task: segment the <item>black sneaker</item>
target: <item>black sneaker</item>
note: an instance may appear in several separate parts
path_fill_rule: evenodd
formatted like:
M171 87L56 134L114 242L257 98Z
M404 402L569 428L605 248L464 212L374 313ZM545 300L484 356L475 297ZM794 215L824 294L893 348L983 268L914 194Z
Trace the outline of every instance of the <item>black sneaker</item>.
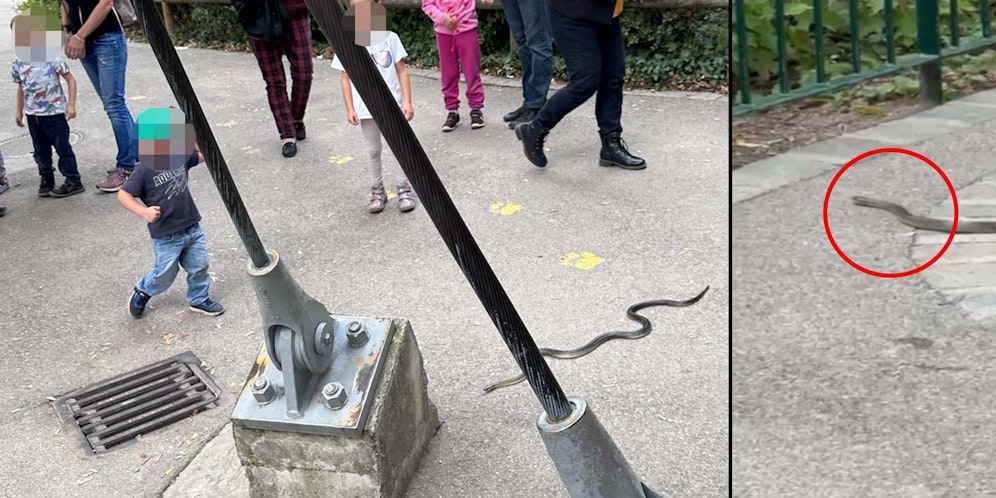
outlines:
M295 142L287 142L282 145L282 155L287 158L294 157L297 152L297 148Z
M474 109L470 111L471 125L471 129L477 129L481 128L485 126L485 124L482 111L479 109Z
M460 118L459 114L455 112L449 112L446 120L442 128L442 132L448 132L454 130L458 125L459 127Z
M306 137L306 133L305 126L303 122L295 122L294 126L296 133L296 140L304 140Z
M524 105L508 113L503 116L503 121L508 122L516 120L522 113L526 111L527 108Z
M67 197L73 195L84 192L86 190L82 184L74 184L64 183L63 185L51 191L49 195L52 197L57 198Z
M523 113L509 123L508 125L510 129L514 129L520 124L528 122L533 120L538 112L538 109L527 109Z
M4 216L7 212L7 208L4 206L0 206L0 217Z
M38 197L49 197L51 192L55 185L54 177L48 178L43 177L40 184L38 192Z
M139 291L136 286L129 302L129 311L132 316L136 318L140 318L145 310L147 303L152 297L140 291Z
M222 305L209 298L199 305L190 305L190 310L210 316L217 316L221 314L225 311Z

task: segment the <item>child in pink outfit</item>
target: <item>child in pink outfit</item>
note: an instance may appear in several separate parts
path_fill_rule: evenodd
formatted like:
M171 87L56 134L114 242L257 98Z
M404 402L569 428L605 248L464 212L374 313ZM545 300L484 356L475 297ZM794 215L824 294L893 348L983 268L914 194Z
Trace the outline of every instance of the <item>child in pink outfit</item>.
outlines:
M461 68L466 81L466 99L471 110L470 114L472 130L485 126L482 110L485 96L480 74L482 56L477 29L478 23L475 0L422 0L422 10L434 21L441 74L442 91L448 116L442 128L445 133L451 131L459 125L459 84ZM494 0L482 0L485 4L491 4Z

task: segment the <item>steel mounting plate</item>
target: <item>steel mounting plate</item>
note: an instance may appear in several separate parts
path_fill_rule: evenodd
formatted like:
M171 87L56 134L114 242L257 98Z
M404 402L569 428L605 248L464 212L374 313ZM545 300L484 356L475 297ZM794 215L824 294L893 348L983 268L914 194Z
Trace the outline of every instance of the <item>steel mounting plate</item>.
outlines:
M265 346L261 346L258 356L240 393L231 418L233 424L249 428L326 435L342 435L358 437L362 434L383 371L384 361L395 332L394 321L387 319L333 315L332 367L320 376L308 396L308 403L300 417L292 418L287 415L282 374L271 362ZM339 382L348 393L346 405L337 410L330 410L321 402L320 395L323 386L330 382ZM278 391L277 397L267 404L260 406L249 389L254 380L266 378ZM369 340L360 348L353 348L348 345L346 333L349 324L354 321L360 323L369 332Z

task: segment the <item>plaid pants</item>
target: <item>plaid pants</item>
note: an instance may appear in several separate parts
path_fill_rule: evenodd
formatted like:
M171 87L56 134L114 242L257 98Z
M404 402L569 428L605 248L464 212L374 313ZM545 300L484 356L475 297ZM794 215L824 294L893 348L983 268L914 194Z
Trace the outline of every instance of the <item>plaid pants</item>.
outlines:
M250 39L250 45L256 57L266 85L269 105L273 114L281 139L294 138L296 134L294 127L295 121L303 121L311 87L313 71L311 30L307 11L301 14L292 14L280 42L269 43ZM285 53L288 58L292 80L292 94L288 100L285 72L282 57Z

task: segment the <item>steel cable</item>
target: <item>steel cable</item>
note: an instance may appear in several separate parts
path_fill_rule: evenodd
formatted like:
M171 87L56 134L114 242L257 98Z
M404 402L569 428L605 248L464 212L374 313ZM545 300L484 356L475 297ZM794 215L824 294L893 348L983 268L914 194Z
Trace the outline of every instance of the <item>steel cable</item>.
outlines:
M343 6L335 0L305 0L308 8L340 59L358 93L363 100L420 199L426 211L492 320L551 420L564 420L572 411L571 405L507 295L448 194L421 145L375 66L367 50L357 45L342 28L342 19L345 13Z

